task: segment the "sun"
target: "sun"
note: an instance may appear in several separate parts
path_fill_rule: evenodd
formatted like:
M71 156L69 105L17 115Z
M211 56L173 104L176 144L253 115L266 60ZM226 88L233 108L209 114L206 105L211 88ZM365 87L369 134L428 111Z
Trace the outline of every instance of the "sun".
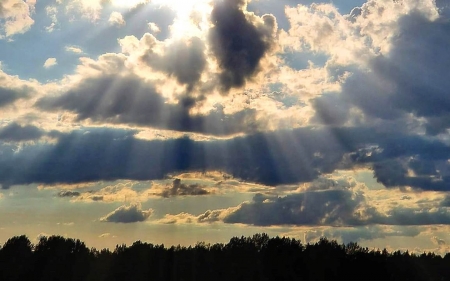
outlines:
M215 0L110 0L111 5L120 8L133 8L140 4L145 3L159 7L166 7L175 12L176 17L170 27L171 38L177 38L189 36L199 36L201 32L207 28L207 15L211 13L212 7L211 3Z

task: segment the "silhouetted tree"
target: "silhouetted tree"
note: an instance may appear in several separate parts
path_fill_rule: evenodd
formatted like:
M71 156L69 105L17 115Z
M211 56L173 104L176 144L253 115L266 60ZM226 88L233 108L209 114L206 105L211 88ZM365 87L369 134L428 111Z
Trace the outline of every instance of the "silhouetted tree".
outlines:
M26 236L22 235L23 236L16 236L9 239L3 246L0 251L0 280L31 280L33 266L32 261L32 253L33 247L31 242Z
M34 280L86 280L90 270L90 252L83 242L76 240L59 236L52 236L48 237L41 237L38 243L35 247L34 255L35 261L35 268L34 272L35 276Z

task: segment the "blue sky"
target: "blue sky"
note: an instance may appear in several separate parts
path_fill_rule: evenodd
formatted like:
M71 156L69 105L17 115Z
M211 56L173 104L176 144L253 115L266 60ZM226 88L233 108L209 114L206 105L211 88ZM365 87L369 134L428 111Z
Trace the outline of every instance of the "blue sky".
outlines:
M449 9L445 1L381 0L356 1L186 0L87 1L83 0L4 0L0 5L0 243L14 235L26 234L32 238L55 234L79 238L96 247L109 247L138 240L169 244L194 244L198 241L224 242L232 236L249 235L258 232L294 237L312 243L323 236L346 243L355 241L369 247L443 253L448 251L450 215L450 157L448 80L445 75L449 61Z

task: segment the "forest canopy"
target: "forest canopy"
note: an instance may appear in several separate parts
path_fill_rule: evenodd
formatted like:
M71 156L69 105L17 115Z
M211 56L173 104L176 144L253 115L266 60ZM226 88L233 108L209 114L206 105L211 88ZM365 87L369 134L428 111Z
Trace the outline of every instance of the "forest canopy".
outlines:
M35 246L25 235L10 238L0 249L0 280L143 280L316 280L450 280L450 252L443 257L432 253L413 254L405 252L364 248L353 242L346 244L339 244L334 240L323 238L313 244L302 244L300 240L278 236L270 238L266 233L245 237L232 237L228 243L208 244L200 241L194 246L173 246L169 247L138 241L134 242L131 246L117 245L114 250L89 248L80 240L59 236L41 237Z

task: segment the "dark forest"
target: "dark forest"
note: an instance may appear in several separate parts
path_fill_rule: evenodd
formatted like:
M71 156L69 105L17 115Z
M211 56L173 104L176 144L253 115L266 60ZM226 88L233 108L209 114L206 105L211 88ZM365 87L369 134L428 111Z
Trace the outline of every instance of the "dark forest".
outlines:
M35 246L26 236L17 236L9 239L0 249L0 280L97 280L111 281L116 280L227 280L312 280L316 281L333 280L450 280L450 252L443 257L432 253L413 254L405 252L363 248L356 243L342 244L323 238L313 244L302 244L299 240L282 237L270 237L264 233L246 237L234 237L226 244L217 243L213 245L199 242L194 246L173 246L169 247L138 241L129 246L118 244L114 250L89 248L80 240L58 236L42 237Z

